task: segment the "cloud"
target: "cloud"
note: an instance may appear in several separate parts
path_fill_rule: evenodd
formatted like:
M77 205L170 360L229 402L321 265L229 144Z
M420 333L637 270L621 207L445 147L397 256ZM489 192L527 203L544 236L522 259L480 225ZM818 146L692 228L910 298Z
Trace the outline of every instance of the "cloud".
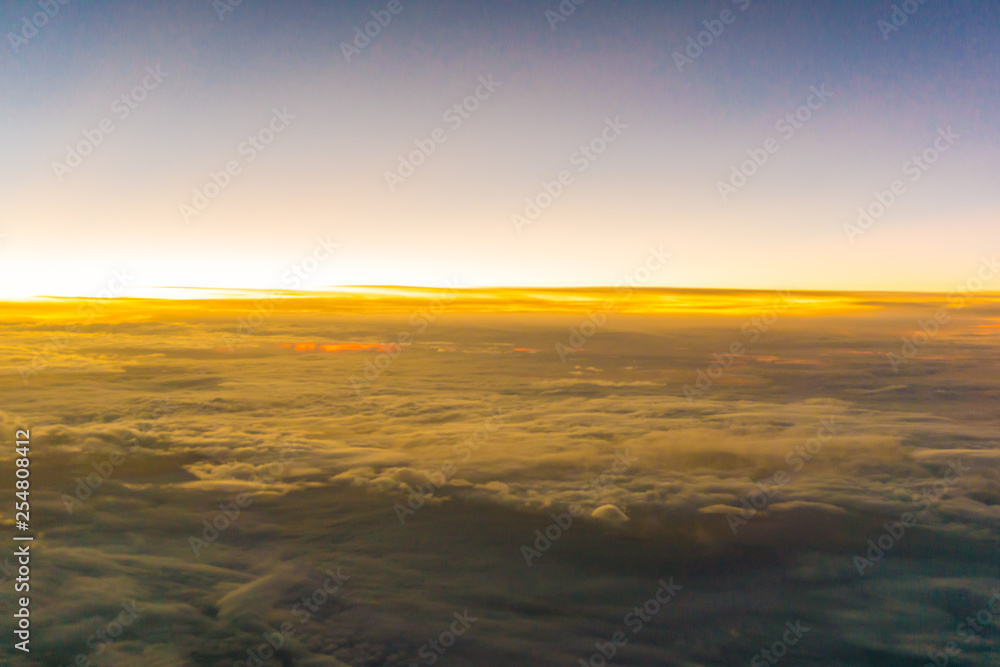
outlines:
M254 351L229 356L212 351L239 311L174 308L158 321L125 320L105 326L122 345L113 347L91 327L61 353L95 363L55 362L26 388L4 385L0 435L9 443L16 428L32 428L33 503L45 520L37 557L39 659L67 665L127 599L137 598L148 611L100 657L108 664L233 664L287 621L296 631L272 663L406 665L464 609L483 618L448 651L453 664L571 664L618 631L627 612L650 597L659 578L674 576L686 589L622 651L627 664L730 664L748 659L795 615L817 628L797 650L800 664L867 664L915 659L978 604L996 554L1000 480L997 462L994 378L949 341L898 379L878 355L852 354L861 347L887 351L898 338L895 325L808 320L760 339L755 355L810 361L809 366L739 361L700 400L688 401L680 390L740 329L675 317L626 318L589 341L579 368L601 377L572 375L552 347L567 331L549 320L492 315L476 327L438 322L425 340L406 349L360 398L347 382L377 351L297 355L276 345L291 340L362 342L384 338L407 319L335 316L323 310L277 315L254 333ZM878 576L860 576L850 561L942 476L955 457L969 466L878 565ZM585 509L530 569L519 551L574 503ZM197 557L188 541L241 492L253 500ZM340 593L305 617L292 611L339 567L352 576ZM125 458L70 514L65 499L114 452ZM762 486L773 491L765 508L735 535L726 519ZM23 327L5 341L15 359L28 359L50 330ZM441 475L422 508L401 525L393 506ZM907 304L882 319L906 322L917 306ZM837 426L832 438L814 441L825 419ZM514 347L540 350L532 355L499 354ZM967 652L968 664L986 664L984 654ZM631 463L612 468L625 450Z

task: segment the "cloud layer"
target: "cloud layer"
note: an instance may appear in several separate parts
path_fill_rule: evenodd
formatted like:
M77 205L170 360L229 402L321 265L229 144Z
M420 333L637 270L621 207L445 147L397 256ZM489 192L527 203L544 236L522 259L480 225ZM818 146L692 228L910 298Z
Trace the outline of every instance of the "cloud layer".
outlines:
M438 659L454 665L575 664L620 630L630 641L618 649L622 665L746 664L797 619L810 629L789 652L789 664L841 665L916 664L951 641L961 620L983 608L998 585L995 570L1000 497L995 338L983 334L999 315L988 303L970 307L895 373L886 358L936 305L929 297L824 315L784 314L754 341L742 330L749 316L615 315L563 363L556 349L587 311L528 315L447 311L398 349L373 347L414 329L409 316L426 305L349 314L287 303L228 351L219 342L238 327L235 310L159 309L133 305L66 333L71 318L16 317L5 308L2 437L10 443L15 428L32 428L32 501L39 515L33 595L37 645L28 664L68 664L81 652L104 665L241 665L287 622L290 630L266 665L427 665L430 647L463 611L478 619ZM624 619L671 577L684 589L634 633ZM998 635L993 624L960 645L959 664L986 665ZM87 642L135 599L138 620L112 643ZM339 568L349 577L337 593L313 597ZM17 374L48 346L42 366L23 384ZM890 528L898 533L879 557L869 550ZM735 339L747 347L728 364L721 359ZM713 380L691 398L700 370ZM902 534L892 526L908 513L914 517ZM299 347L305 341L346 347Z

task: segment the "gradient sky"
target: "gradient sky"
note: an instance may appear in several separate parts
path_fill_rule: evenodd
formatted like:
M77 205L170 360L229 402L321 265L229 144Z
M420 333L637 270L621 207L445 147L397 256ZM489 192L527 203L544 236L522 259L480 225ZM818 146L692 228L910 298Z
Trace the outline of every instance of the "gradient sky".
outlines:
M132 3L70 1L15 53L8 35L39 9L33 1L4 2L0 8L5 43L0 48L0 297L98 294L123 267L135 277L124 293L154 286L281 288L288 269L312 253L317 237L332 238L341 248L300 287L358 284L572 286L614 284L661 245L673 259L647 283L656 286L798 289L952 290L1000 247L998 62L1000 2L928 2L885 40L877 24L892 14L891 2L751 2L744 12L735 2L586 2L553 30L544 14L559 2L408 2L363 52L348 63L340 47L387 2L244 2L220 19L210 0ZM518 233L510 218L564 168L575 180L537 222ZM723 203L716 185L771 136L781 147L741 190ZM843 227L897 178L908 190L870 230L849 242ZM448 139L393 193L383 175L437 127ZM178 209L232 159L244 169L209 207L186 223ZM58 181L52 166L105 117L116 127L80 166ZM671 55L728 8L736 19L681 73ZM903 163L932 144L939 128L951 127L961 138L915 183L903 174ZM629 127L583 174L570 162L574 150L598 136L609 116ZM276 107L295 118L251 164L238 152L239 143L268 124ZM788 140L774 125L824 84L834 96ZM455 130L442 116L491 74L502 86ZM169 75L123 120L111 106L157 65Z

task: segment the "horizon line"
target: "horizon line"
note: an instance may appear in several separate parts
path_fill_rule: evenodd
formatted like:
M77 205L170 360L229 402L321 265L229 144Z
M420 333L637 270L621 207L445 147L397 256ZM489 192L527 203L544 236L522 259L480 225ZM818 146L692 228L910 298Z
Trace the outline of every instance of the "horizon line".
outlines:
M1000 298L1000 291L944 290L861 289L745 287L703 287L596 285L559 286L547 285L523 286L438 286L383 284L378 285L353 284L303 290L198 286L143 286L135 289L146 291L215 292L215 296L199 296L192 293L190 298L177 296L138 296L116 295L107 296L42 294L19 297L0 296L0 303L79 300L112 301L214 301L252 299L265 295L281 295L291 298L328 298L350 296L353 291L380 292L453 292L470 294L490 292L528 293L532 292L583 293L627 291L651 293L659 292L676 293L733 294L783 293L820 296L835 295L851 295L946 296L962 293L980 298Z

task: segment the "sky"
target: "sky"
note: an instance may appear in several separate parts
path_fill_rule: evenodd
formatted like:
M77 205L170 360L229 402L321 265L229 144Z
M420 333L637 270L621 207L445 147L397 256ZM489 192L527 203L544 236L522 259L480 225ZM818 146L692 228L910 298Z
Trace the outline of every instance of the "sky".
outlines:
M998 79L1000 3L932 0L623 2L600 0L159 1L0 0L0 376L0 442L30 431L33 655L0 641L0 665L181 665L424 666L761 664L791 627L807 627L786 664L861 667L932 662L995 667L1000 634L998 563L1000 295ZM477 620L439 659L427 649L461 614ZM342 567L347 584L303 616L301 604ZM93 643L130 604L139 617L111 642ZM267 661L247 659L281 628L281 645ZM991 623L962 635L964 620L987 609ZM15 577L14 558L0 552L0 585ZM610 660L601 647L627 631L628 643ZM8 504L0 527L29 532ZM0 447L0 477L23 454ZM677 585L677 598L661 608L657 591ZM0 615L0 635L12 637L14 616ZM627 619L657 604L639 630Z
M116 295L137 295L154 286L321 290L340 285L464 286L611 286L636 270L654 248L671 258L643 284L662 287L855 290L952 291L1000 247L1000 195L995 184L1000 158L997 75L1000 2L925 2L903 21L889 2L586 2L560 16L558 2L243 2L235 6L206 0L131 4L69 1L48 19L32 1L0 4L0 119L0 299L53 295L93 297L117 285ZM858 227L859 207L877 213L866 228ZM381 17L368 42L355 36Z

